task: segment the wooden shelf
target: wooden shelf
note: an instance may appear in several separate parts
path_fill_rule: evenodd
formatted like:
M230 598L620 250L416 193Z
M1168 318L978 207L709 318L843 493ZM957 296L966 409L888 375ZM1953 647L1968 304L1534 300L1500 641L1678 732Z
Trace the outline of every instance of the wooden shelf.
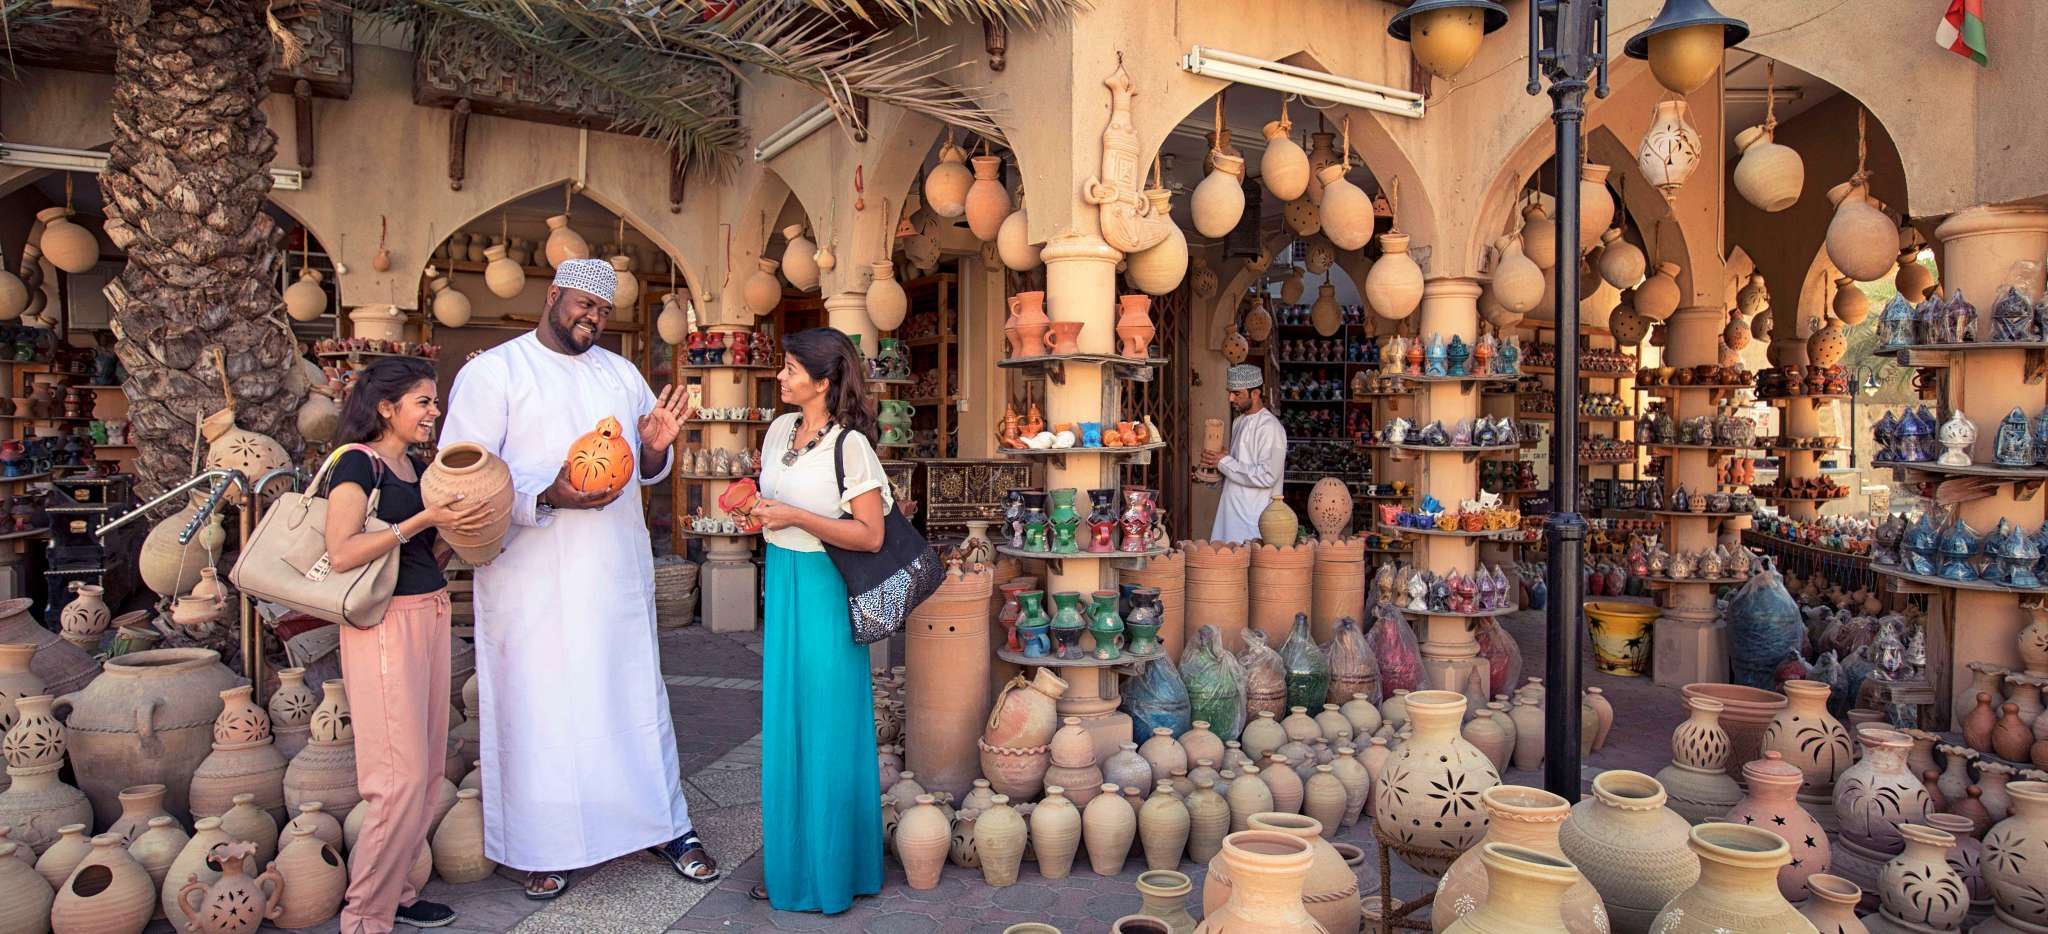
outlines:
M1399 605L1397 600L1396 607L1404 615L1416 617L1445 617L1470 619L1493 618L1516 612L1521 608L1514 606L1480 610L1467 613L1448 611L1418 611Z
M699 532L686 528L687 522L679 519L677 534L687 538L717 539L728 538L759 538L762 533L758 531L729 533L717 532Z
M1132 381L1143 382L1153 379L1155 369L1167 363L1165 358L1136 359L1114 354L1080 354L1015 357L996 361L997 368L1021 370L1029 375L1040 376L1057 385L1063 385L1065 381L1065 369L1068 364L1100 365L1110 368L1115 377Z
M2019 588L1978 581L1967 582L1920 575L1907 572L1897 566L1879 565L1873 562L1869 569L1879 574L1926 587L2020 594L2048 594L2048 587ZM1929 592L1924 590L1911 590L1902 588L1899 592Z
M1044 561L1053 574L1063 574L1063 562L1067 560L1101 560L1117 562L1114 566L1122 569L1141 570L1150 559L1168 554L1172 549L1155 547L1142 552L1115 551L1111 552L1095 552L1079 551L1071 553L1039 552L997 544L996 549L999 554L1024 559Z
M0 484L19 484L32 482L49 478L52 475L48 472L8 477L0 477Z
M1120 653L1116 659L1098 659L1091 655L1076 659L1064 659L1053 656L1033 657L1003 648L997 650L997 656L1002 660L1025 667L1066 668L1108 668L1124 665L1139 665L1164 658L1164 651L1143 655Z
M1383 532L1387 534L1418 535L1478 539L1493 539L1502 536L1508 530L1496 530L1475 532L1453 531L1395 526L1382 523L1377 527Z
M1752 515L1747 512L1703 512L1672 510L1638 510L1652 515L1676 518L1727 518Z
M1581 369L1578 374L1578 378L1608 380L1631 379L1636 375L1634 371L1622 372L1616 372ZM1522 364L1520 368L1523 374L1535 376L1556 374L1555 368L1551 366Z
M1726 585L1747 583L1751 578L1747 577L1739 578L1674 578L1666 576L1650 575L1644 578L1647 582L1666 584L1693 584Z
M1870 463L1871 467L1935 474L1983 477L2016 482L2048 480L2048 467L2014 468L1977 464L1962 466L1942 465L1935 461L1914 462L1874 459Z

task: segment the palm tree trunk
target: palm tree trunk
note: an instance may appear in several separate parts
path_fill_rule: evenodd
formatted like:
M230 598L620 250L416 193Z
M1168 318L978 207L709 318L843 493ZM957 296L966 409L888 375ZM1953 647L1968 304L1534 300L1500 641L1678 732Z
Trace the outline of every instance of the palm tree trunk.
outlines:
M222 348L240 427L272 436L297 458L302 448L295 415L306 394L288 378L296 366L296 345L284 321L276 276L279 231L263 210L272 181L267 171L277 144L260 106L267 92L272 44L263 3L252 0L113 0L105 5L116 47L112 148L102 183L110 241L127 252L127 267L105 290L112 310L117 353L130 375L126 386L142 493L153 494L189 477L195 421L223 404L222 378L209 348Z

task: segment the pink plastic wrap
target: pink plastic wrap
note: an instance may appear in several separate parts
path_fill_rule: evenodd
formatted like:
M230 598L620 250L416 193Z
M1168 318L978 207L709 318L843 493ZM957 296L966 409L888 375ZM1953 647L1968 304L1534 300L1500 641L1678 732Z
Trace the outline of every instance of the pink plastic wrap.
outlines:
M1491 679L1491 694L1503 693L1520 681L1522 658L1518 644L1510 632L1500 625L1497 617L1482 620L1474 634L1481 656L1488 660Z
M1375 608L1376 620L1367 636L1379 672L1381 696L1391 696L1395 690L1417 690L1422 684L1422 659L1414 633L1400 612L1387 604Z

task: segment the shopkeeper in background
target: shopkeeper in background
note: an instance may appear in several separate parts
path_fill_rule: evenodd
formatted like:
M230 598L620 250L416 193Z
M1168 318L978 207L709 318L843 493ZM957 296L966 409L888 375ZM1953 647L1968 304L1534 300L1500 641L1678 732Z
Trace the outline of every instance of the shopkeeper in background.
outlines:
M1209 540L1221 542L1245 542L1259 538L1259 516L1281 493L1281 483L1285 473L1286 433L1278 418L1265 406L1262 369L1245 363L1231 366L1227 374L1228 400L1236 417L1231 427L1228 454L1204 450L1200 463L1221 473L1222 491Z

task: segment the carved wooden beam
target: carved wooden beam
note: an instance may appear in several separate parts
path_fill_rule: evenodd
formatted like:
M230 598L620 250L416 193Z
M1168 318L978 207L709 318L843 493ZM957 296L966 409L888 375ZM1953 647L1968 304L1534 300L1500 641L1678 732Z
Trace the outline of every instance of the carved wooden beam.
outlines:
M270 90L291 95L298 80L308 81L315 96L348 100L353 86L353 16L346 4L310 2L278 2L274 10L278 18L302 43L303 52L296 63L287 67L273 44ZM7 50L16 62L65 70L113 74L115 45L104 16L93 10L72 9L35 25L13 25L6 37Z
M449 156L448 170L451 190L461 191L465 173L466 151L466 131L471 109L468 99L458 99L453 107L450 123Z
M309 175L315 164L315 131L313 117L313 95L311 83L304 79L297 79L293 88L295 133L298 159L302 172Z

